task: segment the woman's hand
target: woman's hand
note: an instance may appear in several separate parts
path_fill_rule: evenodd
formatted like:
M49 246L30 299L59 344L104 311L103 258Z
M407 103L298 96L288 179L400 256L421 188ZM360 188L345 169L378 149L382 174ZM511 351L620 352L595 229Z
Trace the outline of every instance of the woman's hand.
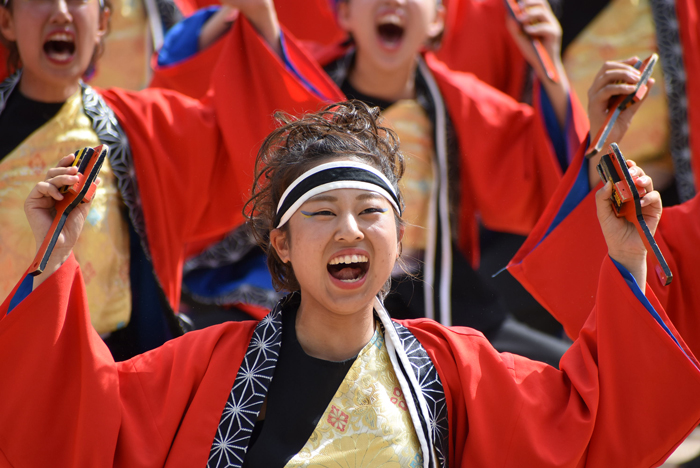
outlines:
M238 10L240 14L246 15L246 17L271 48L281 57L282 52L280 40L281 36L281 30L274 5L273 0L221 0L222 6Z
M209 47L225 34L230 28L232 24L238 16L238 10L228 6L222 6L219 10L210 17L202 27L198 41L198 47L200 51L207 49Z
M641 77L641 72L633 67L639 60L636 56L623 61L609 61L604 64L596 75L592 84L588 91L588 112L590 124L590 131L591 139L595 137L603 126L609 112L610 99L620 95L628 95L634 92ZM633 117L648 94L639 102L633 104L619 115L603 146L605 149L611 142L620 143L631 123ZM591 188L595 187L598 183L595 170L589 171ZM594 169L603 153L601 152L590 160L590 168ZM648 82L649 89L653 86L654 80L650 78Z
M37 249L43 243L56 214L55 208L56 202L63 199L64 195L60 193L59 188L78 182L78 168L71 165L75 157L71 154L61 159L57 166L49 170L45 180L38 183L32 190L26 200L24 206L26 215L36 241ZM35 277L34 287L36 287L62 265L67 259L79 236L90 208L90 203L81 203L72 210L66 221L53 249L51 256L42 275ZM100 183L98 178L95 183Z
M646 260L647 253L646 248L635 226L623 217L618 218L615 214L611 205L610 200L612 193L612 183L608 182L596 194L596 201L598 218L607 244L609 256L625 267L635 278L642 291L645 291L647 267ZM650 177L646 176L643 170L632 161L627 161L630 173L638 189L644 189L648 192L641 198L640 202L644 219L652 235L655 233L662 213L662 206L660 194L653 190L653 183Z
M508 28L514 36L526 59L537 72L544 72L541 67L535 53L534 48L530 42L530 38L538 38L550 56L555 65L561 64L561 51L562 29L547 0L523 0L518 2L521 9L521 15L514 20L509 16ZM546 74L542 73L541 80L545 81Z
M532 66L551 101L560 125L563 129L565 124L568 107L569 84L561 58L562 29L547 0L523 0L518 2L522 13L515 20L509 16L506 25L528 63ZM538 58L530 38L535 38L539 39L550 57L560 80L556 83L551 81L548 77Z

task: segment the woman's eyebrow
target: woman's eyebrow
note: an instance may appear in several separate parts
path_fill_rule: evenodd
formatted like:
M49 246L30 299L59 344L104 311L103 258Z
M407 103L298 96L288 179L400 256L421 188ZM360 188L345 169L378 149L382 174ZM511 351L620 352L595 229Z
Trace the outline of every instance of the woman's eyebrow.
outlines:
M362 200L371 199L379 199L384 198L382 195L376 192L366 192L357 196L356 199L362 201Z
M322 201L335 202L339 199L338 198L334 196L326 194L320 194L310 198L308 201Z

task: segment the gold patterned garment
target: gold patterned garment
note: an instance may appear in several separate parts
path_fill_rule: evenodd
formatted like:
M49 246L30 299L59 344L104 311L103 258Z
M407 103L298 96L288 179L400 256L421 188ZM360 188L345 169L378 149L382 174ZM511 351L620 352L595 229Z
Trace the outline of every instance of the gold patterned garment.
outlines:
M388 107L382 114L384 120L383 124L396 132L400 140L402 151L405 157L406 167L404 175L399 184L406 205L403 218L406 223L406 227L403 239L404 253L420 258L426 247L430 198L434 183L434 171L433 164L435 156L435 148L433 136L433 125L423 107L414 100L401 100Z
M99 61L95 78L90 81L90 85L103 88L114 87L135 90L145 89L150 80L150 58L152 54L152 47L150 43L149 23L143 0L113 0L110 31L105 40L105 51Z
M584 30L567 49L564 59L564 64L572 85L583 104L587 106L587 92L594 78L604 61L625 59L635 55L643 60L653 52L658 52L655 29L649 0L612 0ZM661 171L669 174L673 171L669 148L669 115L661 65L659 61L652 76L657 80L648 97L636 114L623 142L623 151L626 157L639 163L646 169Z
M327 408L310 438L299 453L292 458L286 468L394 468L404 467L417 468L423 466L421 450L400 385L392 366L381 329L378 325L372 340L361 351Z
M96 146L100 143L92 128L90 121L83 111L81 92L77 91L62 107L56 116L33 133L5 158L0 163L0 261L3 271L0 281L0 297L6 297L33 260L36 249L35 241L23 209L25 198L37 182L45 178L46 172L64 156L86 146ZM100 174L102 181L98 188L81 235L74 249L75 256L81 266L85 281L92 322L98 333L104 334L125 326L130 317L131 299L129 276L129 245L128 228L121 212L122 202L109 162L105 161Z

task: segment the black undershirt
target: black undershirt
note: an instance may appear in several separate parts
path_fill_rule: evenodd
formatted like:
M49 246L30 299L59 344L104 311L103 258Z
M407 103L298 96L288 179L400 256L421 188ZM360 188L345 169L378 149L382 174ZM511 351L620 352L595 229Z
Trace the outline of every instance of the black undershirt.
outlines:
M390 101L389 101L367 95L360 92L351 85L348 79L345 79L341 85L340 88L344 95L349 99L354 99L362 101L372 107L379 107L382 112L395 103Z
M15 90L10 96L0 116L0 160L4 159L10 153L35 131L55 116L59 111L64 103L45 103L30 99L21 94L20 90Z
M298 342L295 330L295 320L299 302L299 294L294 294L283 308L282 323L283 333L279 359L267 395L266 419L257 422L253 433L243 466L245 468L264 468L284 467L303 447L309 439L330 402L356 358L341 362L326 361L308 356Z

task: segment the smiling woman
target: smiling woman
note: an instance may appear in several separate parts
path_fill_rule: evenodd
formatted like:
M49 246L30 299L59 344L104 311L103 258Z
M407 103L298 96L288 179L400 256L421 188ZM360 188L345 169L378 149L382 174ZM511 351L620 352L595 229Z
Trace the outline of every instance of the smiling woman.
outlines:
M104 38L108 31L111 8L111 0L2 0L4 8L0 8L0 39L9 51L8 70L11 74L22 69L25 76L21 85L22 92L29 97L57 102L63 101L77 90L77 83L67 88L66 83L76 83L85 72L96 63L103 50ZM35 25L41 25L41 32L37 36ZM60 81L51 77L64 77Z
M377 110L357 102L344 102L298 119L282 118L283 125L268 138L258 156L256 178L247 212L256 234L267 249L277 286L291 291L262 322L230 322L189 333L149 353L115 364L89 327L81 273L71 252L88 207L73 211L66 221L66 236L57 242L52 259L32 292L15 290L0 308L0 338L0 375L14 384L0 387L0 460L16 466L315 467L319 466L386 467L581 467L658 465L700 421L700 374L697 361L670 324L656 297L644 297L645 256L627 221L611 215L609 184L596 196L601 223L611 253L602 266L596 306L579 338L562 359L561 370L517 356L497 353L479 331L461 327L448 328L428 319L391 321L380 296L400 250L402 202L397 185L404 165L394 135L376 123ZM68 157L34 188L26 203L27 219L39 239L52 221L57 188L75 181ZM649 184L643 210L653 231L661 213L660 198ZM26 448L38 426L46 437L42 451Z
M307 115L304 119L298 120L280 114L277 119L284 124L269 136L261 149L256 165L256 183L246 209L254 234L268 255L268 264L275 287L289 291L297 290L299 286L292 266L281 260L277 251L269 240L270 231L276 230L287 232L289 228L287 221L304 202L330 188L329 181L338 184L340 178L345 178L343 188L359 188L371 185L376 193L381 193L393 209L396 226L394 231L396 236L402 223L400 216L403 203L398 187L398 180L403 176L404 164L397 137L392 131L377 124L378 109L372 109L358 102L351 104L332 106L322 112ZM332 161L337 165L324 166L325 171L313 168ZM307 191L310 186L315 192ZM315 202L321 202L316 196Z

